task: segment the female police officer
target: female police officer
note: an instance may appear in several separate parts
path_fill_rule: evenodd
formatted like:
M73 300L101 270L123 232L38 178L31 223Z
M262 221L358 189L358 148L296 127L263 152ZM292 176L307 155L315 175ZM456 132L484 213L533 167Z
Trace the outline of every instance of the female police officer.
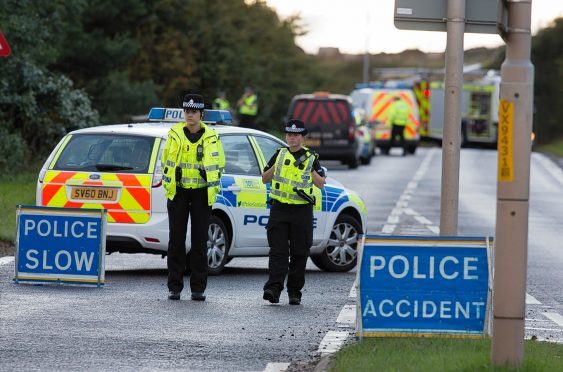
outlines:
M285 128L287 142L289 147L280 148L267 164L262 175L263 183L271 182L270 195L272 202L268 223L266 227L268 242L270 246L269 261L269 278L264 287L263 299L267 300L271 303L278 303L280 294L283 289L285 279L287 274L287 288L289 299L289 304L298 306L301 302L302 290L305 280L305 268L313 236L313 208L315 201L313 194L313 185L322 189L325 183L324 172L320 165L317 155L303 146L304 138L307 132L302 121L293 118L287 124Z
M191 215L191 236L190 267L191 271L190 282L192 300L204 301L207 281L207 245L209 222L211 214L211 208L220 190L220 170L224 167L225 161L221 143L215 131L201 122L204 106L203 96L196 94L188 94L184 97L183 104L185 122L176 123L171 129L161 159L163 168L163 182L166 192L169 221L169 239L167 259L169 299L179 300L183 285L183 275L186 270L186 237L188 220Z

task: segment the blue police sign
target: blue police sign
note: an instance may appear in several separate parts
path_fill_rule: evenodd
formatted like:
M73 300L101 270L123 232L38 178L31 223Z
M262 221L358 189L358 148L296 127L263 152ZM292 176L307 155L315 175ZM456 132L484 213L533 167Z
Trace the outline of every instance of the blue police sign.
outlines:
M360 336L380 336L404 334L415 335L441 334L472 335L481 335L487 331L489 311L490 289L490 264L489 255L491 242L490 238L448 237L409 237L367 236L360 255L359 279L358 330Z
M23 282L48 282L103 285L104 279L105 234L106 214L105 210L91 209L78 209L25 206L18 206L17 211L16 255L15 278L16 283Z

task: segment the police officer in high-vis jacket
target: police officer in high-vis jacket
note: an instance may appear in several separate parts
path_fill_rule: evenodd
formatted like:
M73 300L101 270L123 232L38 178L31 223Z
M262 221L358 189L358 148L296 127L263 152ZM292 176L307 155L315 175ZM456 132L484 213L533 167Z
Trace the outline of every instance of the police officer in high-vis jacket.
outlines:
M166 192L169 221L169 239L167 259L169 299L178 301L183 287L183 276L187 268L190 272L191 300L205 301L204 292L206 288L208 263L207 254L208 231L212 207L220 190L221 170L225 164L223 148L215 130L201 122L204 106L204 98L198 94L188 94L184 97L183 106L185 122L176 123L169 132L161 160L163 169L163 184ZM189 253L189 268L186 267L186 239L188 220L191 216L191 249Z
M292 119L287 124L285 128L287 147L280 148L272 157L265 168L261 178L264 183L271 183L270 191L271 209L269 219L266 227L268 242L270 247L269 258L269 278L264 287L263 299L267 300L271 303L278 303L287 275L287 289L290 305L299 305L301 301L302 291L305 281L305 269L313 236L313 208L315 201L313 194L313 187L323 188L325 183L325 176L318 159L318 155L303 146L304 137L307 133L303 121Z

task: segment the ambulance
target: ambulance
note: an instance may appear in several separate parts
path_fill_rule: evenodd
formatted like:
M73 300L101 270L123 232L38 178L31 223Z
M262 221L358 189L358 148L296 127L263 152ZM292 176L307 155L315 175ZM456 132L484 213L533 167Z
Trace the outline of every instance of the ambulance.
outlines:
M389 118L390 107L393 101L394 97L398 97L408 105L410 109L408 116L410 120L405 127L404 136L408 153L414 154L421 138L419 131L420 125L419 106L412 85L394 81L389 81L385 83L368 83L356 84L356 88L350 93L354 107L360 108L365 110L367 119L370 124L375 126L375 142L377 146L383 154L389 154L391 147L391 131L392 127ZM396 141L394 146L401 146Z
M166 256L169 235L165 193L162 183L162 167L160 160L168 132L173 124L184 120L182 109L152 108L148 116L150 121L142 123L107 125L77 130L64 136L48 157L39 174L36 190L36 202L38 206L65 208L102 208L107 210L107 222L106 249L108 253L150 253ZM211 124L220 137L226 155L226 165L221 178L222 190L212 208L212 215L208 235L208 262L210 275L218 275L233 257L267 256L269 251L265 228L270 212L269 198L270 184L262 184L261 171L278 148L286 145L283 141L265 132L228 125ZM313 246L311 250L311 260L321 269L328 271L347 271L355 267L360 235L366 232L366 207L360 196L329 177L323 190L315 189ZM212 116L212 110L205 110L203 120ZM190 250L188 236L186 251Z

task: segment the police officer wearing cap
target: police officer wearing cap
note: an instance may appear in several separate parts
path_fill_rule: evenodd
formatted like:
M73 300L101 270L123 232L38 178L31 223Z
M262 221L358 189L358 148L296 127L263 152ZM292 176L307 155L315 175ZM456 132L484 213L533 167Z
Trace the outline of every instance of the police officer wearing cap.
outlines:
M168 216L169 216L169 239L167 259L169 300L179 300L184 285L183 276L186 270L191 271L190 281L191 299L197 301L204 301L207 282L208 267L207 250L208 231L212 207L220 190L221 170L225 164L223 148L215 130L201 122L205 105L203 97L198 94L187 94L183 99L184 121L174 125L169 132L161 160L163 169L163 185L166 191ZM189 267L186 267L186 238L188 221L191 216L191 249L189 253Z
M301 303L302 291L305 281L305 268L312 242L313 232L313 209L315 202L313 194L313 187L323 188L325 183L325 175L318 159L318 155L302 145L307 131L303 122L296 119L288 120L285 128L287 147L282 147L275 153L266 166L262 175L263 184L271 182L270 192L271 208L269 219L266 227L268 242L270 246L269 259L269 278L264 287L263 298L271 303L278 303L287 275L287 289L290 305L297 305Z

